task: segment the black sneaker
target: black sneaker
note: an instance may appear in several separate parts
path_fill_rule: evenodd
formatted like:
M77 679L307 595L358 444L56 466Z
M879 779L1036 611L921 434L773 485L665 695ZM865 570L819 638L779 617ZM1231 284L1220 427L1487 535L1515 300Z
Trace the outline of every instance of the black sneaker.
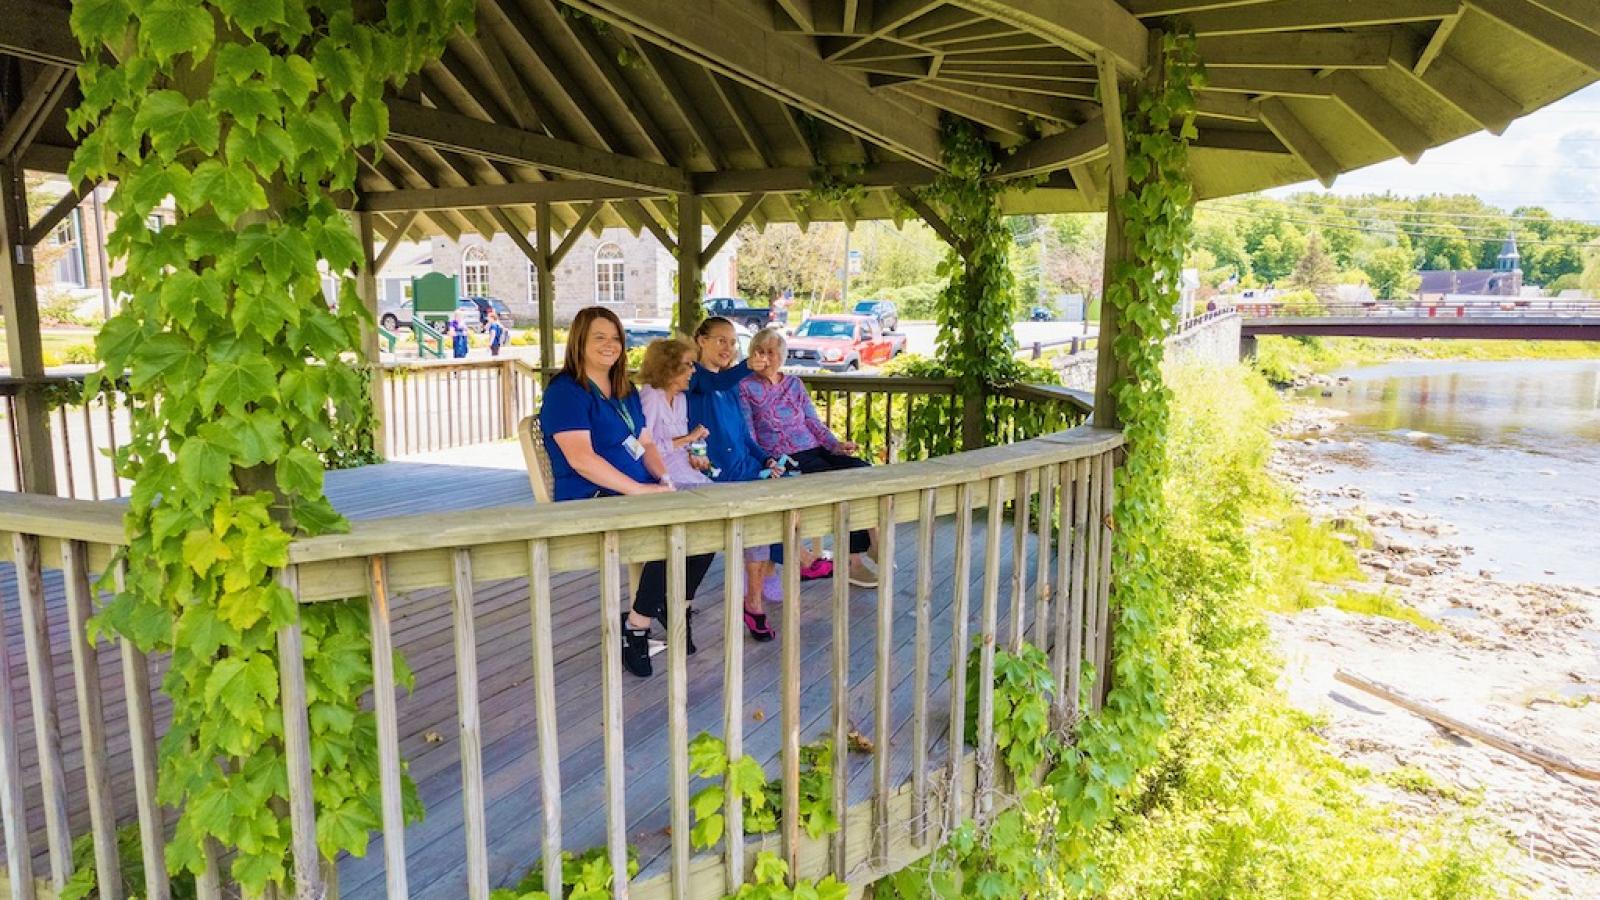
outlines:
M649 650L649 628L633 628L628 625L628 614L623 612L621 641L622 649L622 659L624 667L634 675L640 677L650 677L653 673Z
M692 607L686 610L685 623L686 655L694 655L697 649L693 639L692 630L692 621L695 611ZM664 613L658 620L670 637L670 625Z

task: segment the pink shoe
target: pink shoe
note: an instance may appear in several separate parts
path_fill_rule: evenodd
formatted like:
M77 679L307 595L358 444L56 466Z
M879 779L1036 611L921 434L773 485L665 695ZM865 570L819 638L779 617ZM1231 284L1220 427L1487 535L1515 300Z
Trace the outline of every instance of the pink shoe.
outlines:
M819 557L810 564L801 569L801 579L806 581L823 579L831 576L833 572L833 564L832 560Z
M765 642L773 640L776 632L768 625L766 614L752 612L746 609L743 614L745 624L752 638L758 642Z

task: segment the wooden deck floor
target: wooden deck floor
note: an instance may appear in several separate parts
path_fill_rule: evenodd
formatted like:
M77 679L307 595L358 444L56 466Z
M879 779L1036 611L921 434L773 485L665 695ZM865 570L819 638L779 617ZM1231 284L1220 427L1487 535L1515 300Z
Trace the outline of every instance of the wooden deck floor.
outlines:
M412 897L464 897L464 842L448 592L419 591L392 600L395 643L417 674L417 691L398 700L402 757L408 760L428 816L405 832ZM508 886L537 863L539 852L539 776L534 735L529 603L524 580L477 585L478 667L491 883ZM604 843L598 592L594 574L575 573L555 578L553 604L566 849L580 851ZM421 459L328 474L328 492L340 510L355 519L532 502L527 480L512 452L502 445L479 451L470 466ZM624 678L629 840L640 852L642 880L664 872L667 865L666 679L664 654L653 679ZM900 526L897 558L891 784L910 778L916 551L914 526ZM695 601L697 655L689 657L689 732L722 732L722 562L718 558ZM814 740L828 734L831 705L831 583L805 584L802 596L802 740ZM954 521L940 520L935 552L929 709L930 765L945 762ZM768 644L745 643L745 751L776 772L780 738L779 663L783 637ZM18 730L26 787L37 874L48 873L32 721L10 565L0 570ZM877 592L857 589L850 603L851 720L863 734L875 734L871 694ZM100 654L114 789L122 822L135 820L120 668L114 648ZM46 576L59 718L66 748L76 748L78 730L59 572ZM381 840L375 836L366 856L341 861L340 896L348 899L384 896ZM66 755L73 835L88 832L81 758L75 751ZM868 798L871 787L871 755L850 755L852 805ZM971 577L970 631L975 635L983 575L982 552L976 552ZM1009 604L1010 539L1001 542L1001 620ZM983 546L984 517L980 511L972 528L975 551ZM157 696L158 721L165 722L167 704Z

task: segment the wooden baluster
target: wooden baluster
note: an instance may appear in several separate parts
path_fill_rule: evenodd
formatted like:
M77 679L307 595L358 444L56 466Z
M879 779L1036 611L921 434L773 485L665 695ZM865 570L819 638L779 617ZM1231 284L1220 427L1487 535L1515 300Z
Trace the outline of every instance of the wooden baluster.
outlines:
M78 709L85 782L90 788L87 792L99 895L102 900L122 900L122 879L118 848L116 814L110 791L95 789L109 783L100 669L97 647L87 639L86 623L93 613L86 545L79 541L67 541L62 543L62 561L75 694Z
M14 707L8 629L0 615L0 766L4 770L0 782L0 817L3 821L7 866L13 900L32 900L36 896L29 829L27 823L27 798L24 792L16 712ZM15 420L13 404L8 411L14 414L8 418L7 431ZM20 583L22 572L18 557L17 575ZM20 480L20 463L15 470ZM0 614L4 611L4 604L0 604Z
M873 863L881 864L888 860L890 825L889 819L891 739L893 724L891 700L894 618L895 511L893 495L884 495L878 501L878 538L877 542L879 579L876 641L875 722L873 817Z
M1011 581L1012 592L1009 649L1013 654L1020 651L1026 633L1028 576L1026 562L1030 507L1033 488L1033 470L1026 470L1016 474L1014 499L1012 507L1013 523L1013 543ZM1041 547L1040 554L1042 559L1045 553Z
M726 525L724 564L724 738L729 761L738 761L742 756L744 701L743 638L744 632L741 611L745 590L742 566L744 547L744 520L731 518ZM728 802L725 807L725 867L726 893L734 893L744 882L744 838L741 802ZM724 777L725 798L734 797L729 777Z
M1094 675L1090 685L1090 711L1098 711L1099 706L1093 690L1094 683L1098 681L1100 662L1098 651L1103 625L1098 618L1100 536L1099 522L1102 516L1100 498L1098 465L1093 458L1084 461L1088 493L1085 525L1086 543L1084 606L1085 632L1085 656L1092 667Z
M56 409L60 427L59 439L61 454L59 458L59 464L65 476L65 493L60 496L71 498L77 497L70 441L67 407L64 403Z
M976 727L978 745L976 756L976 815L981 824L992 814L995 784L994 681L1001 537L1004 501L1001 478L997 477L989 481L983 588L980 629L977 718Z
M782 803L780 829L782 857L788 867L788 884L792 887L798 879L798 857L800 834L799 811L800 689L800 615L799 540L800 512L792 509L784 513L783 547L784 551L782 629L779 639L781 643L781 715L782 739L781 772ZM847 562L838 559L834 569Z
M832 669L833 807L838 815L839 828L830 838L831 872L842 881L846 870L849 753L848 734L850 727L849 694L849 610L851 587L849 581L849 506L847 502L836 502L833 508L833 543L835 562L832 581L832 641L831 655ZM793 641L793 635L785 635L786 640ZM786 553L785 560L792 559Z
M930 830L930 813L928 802L927 746L928 742L928 692L929 670L932 647L930 619L937 495L936 489L928 488L920 492L917 546L917 572L915 606L915 643L912 738L912 803L913 837L917 847L927 847Z
M899 462L899 449L894 420L894 394L886 391L885 396L885 460L889 465ZM908 393L906 402L908 407L910 395Z
M277 635L285 759L287 770L293 866L297 897L320 899L326 895L326 888L322 882L319 851L316 841L316 819L312 780L310 737L307 690L304 667L303 636L299 618L297 570L291 567L279 571L279 582L296 599L295 620L279 628Z
M1065 716L1067 704L1067 653L1070 604L1068 588L1072 561L1071 490L1076 461L1065 461L1055 468L1055 490L1057 498L1056 547L1056 573L1055 577L1057 600L1052 611L1050 657L1051 670L1056 689L1054 708L1059 720Z
M624 753L622 702L621 616L623 608L619 578L620 556L618 532L608 531L602 535L601 564L599 576L601 607L602 720L604 735L604 778L608 856L613 868L613 900L626 900L628 893L627 862L626 773Z
M405 900L408 896L408 880L404 839L403 772L400 761L393 642L385 559L380 555L369 557L369 618L373 675L373 703L376 722L386 883L388 900Z
M408 446L408 452L414 453L422 444L421 418L419 414L421 389L420 385L422 373L418 370L413 369L408 371L407 381L411 389L411 403L407 410L407 422L409 435Z
M1083 650L1086 624L1085 593L1087 567L1088 477L1088 461L1079 459L1072 462L1072 509L1071 552L1072 564L1069 586L1069 619L1066 691L1066 709L1069 719L1075 720L1081 716L1081 680L1083 664Z
M444 386L444 421L448 436L446 443L447 447L463 446L470 441L472 411L470 407L470 391L467 391L469 398L467 404L463 404L464 381L471 376L470 370L459 368L452 368L442 375L446 380Z
M876 459L873 454L876 447L872 417L873 403L873 392L863 392L864 413L860 444L861 457L868 460ZM847 439L855 440L854 435L849 435Z
M536 731L539 749L542 819L542 868L547 886L561 884L562 818L559 731L555 683L549 549L547 541L541 539L529 542L531 628Z
M107 391L104 396L104 407L110 453L109 457L111 469L111 481L113 496L120 499L123 495L120 475L117 473L115 461L118 450L116 430L115 401L116 391Z
M68 819L65 776L61 750L52 655L43 586L42 563L38 536L17 533L13 538L14 560L34 731L38 756L52 883L59 892L73 872L71 835Z
M196 878L196 892L198 900L223 900L222 870L223 866L221 860L223 854L217 841L213 838L207 838L202 851L205 862L205 871Z
M452 626L455 656L464 829L466 842L467 886L469 900L487 900L489 893L488 857L482 760L481 729L478 695L479 682L476 647L472 566L470 550L458 547L453 554Z
M1051 582L1052 540L1054 529L1054 511L1053 504L1056 488L1056 466L1045 466L1039 470L1039 511L1036 540L1036 562L1037 566L1035 579L1036 603L1034 641L1039 648L1048 652L1050 648L1050 623L1056 583Z
M687 650L686 531L684 524L675 524L668 528L667 590L666 597L668 670L667 674L671 844L671 865L670 878L674 900L688 900L690 887L691 829L689 799Z
M403 413L396 401L396 379L390 374L395 370L387 369L383 374L383 388L387 393L388 397L383 425L386 431L386 445L392 455L400 446L400 429L403 424Z
M164 860L165 831L163 811L156 798L158 762L147 657L132 642L124 638L119 640L119 647L130 738L143 869L147 900L170 900L170 886ZM126 589L126 564L119 564L115 572L116 587L119 592ZM0 659L0 670L10 670Z
M1098 462L1101 474L1101 513L1099 524L1101 535L1098 585L1097 620L1101 630L1096 687L1097 703L1102 704L1111 683L1111 669L1113 662L1112 646L1114 627L1109 605L1112 584L1114 485L1115 472L1113 454L1109 452L1100 455Z
M963 804L963 780L965 736L966 668L968 652L968 604L971 548L972 484L964 481L957 489L955 535L955 557L953 574L949 730L947 743L949 752L948 773L950 794L946 802L946 826L952 830L961 824Z
M84 455L92 499L97 501L101 499L97 468L99 460L98 455L95 451L95 446L91 412L89 398L85 397L81 407L84 431Z

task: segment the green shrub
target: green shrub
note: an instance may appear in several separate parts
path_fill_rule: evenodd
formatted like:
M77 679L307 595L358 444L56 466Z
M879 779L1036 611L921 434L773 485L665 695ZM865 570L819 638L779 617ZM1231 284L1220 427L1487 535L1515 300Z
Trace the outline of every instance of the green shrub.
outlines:
M61 357L64 362L70 364L93 364L97 362L93 343L75 343L64 346L61 351Z

